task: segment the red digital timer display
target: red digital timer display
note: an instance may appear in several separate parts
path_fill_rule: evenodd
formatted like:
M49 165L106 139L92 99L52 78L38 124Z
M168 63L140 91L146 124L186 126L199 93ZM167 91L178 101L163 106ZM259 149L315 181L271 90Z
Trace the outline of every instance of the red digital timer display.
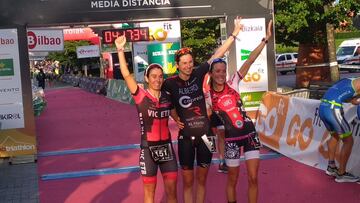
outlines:
M119 29L103 30L102 32L103 44L113 44L117 37L124 35L125 35L127 42L147 41L149 41L149 28L147 27L142 27L140 28L133 28Z

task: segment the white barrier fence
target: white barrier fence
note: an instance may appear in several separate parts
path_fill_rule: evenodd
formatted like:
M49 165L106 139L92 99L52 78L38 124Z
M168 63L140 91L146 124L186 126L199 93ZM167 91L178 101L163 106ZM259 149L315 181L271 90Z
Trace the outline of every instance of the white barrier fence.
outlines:
M305 164L321 169L325 170L327 166L328 157L326 141L331 137L319 117L318 108L321 101L294 97L285 96L269 92L264 95L262 103L260 106L256 122L256 128L263 144L276 151L288 157ZM354 144L350 158L347 166L347 170L356 175L360 176L360 121L356 114L356 106L349 104L345 104L344 107L345 116L353 129ZM337 161L339 156L339 147L337 153Z

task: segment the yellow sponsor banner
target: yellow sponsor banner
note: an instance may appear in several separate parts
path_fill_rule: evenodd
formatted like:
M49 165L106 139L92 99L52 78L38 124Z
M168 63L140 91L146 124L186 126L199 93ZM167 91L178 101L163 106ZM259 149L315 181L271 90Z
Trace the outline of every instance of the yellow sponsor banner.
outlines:
M29 134L23 130L13 129L9 130L4 130L0 131L0 157L10 157L22 155L32 155L36 154L37 151L36 146L36 139L34 134Z

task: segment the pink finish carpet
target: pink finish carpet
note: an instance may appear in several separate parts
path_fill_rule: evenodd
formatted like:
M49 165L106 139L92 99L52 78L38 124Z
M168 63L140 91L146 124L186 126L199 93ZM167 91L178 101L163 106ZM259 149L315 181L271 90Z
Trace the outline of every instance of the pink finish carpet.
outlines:
M55 152L61 152L69 150L89 149L138 144L140 140L137 114L134 106L122 103L76 88L47 90L46 95L48 105L44 113L36 119L38 138L39 157L38 162L40 203L47 203L133 203L141 203L143 194L142 184L139 172L128 172L71 178L62 178L61 174L72 172L95 171L99 172L106 169L114 169L138 166L138 157L139 149L114 150L63 155L41 156L42 153ZM259 173L259 203L280 203L287 202L292 203L317 202L336 203L340 202L347 203L356 203L360 201L360 184L337 183L322 171L296 162L284 157L277 158L262 160ZM212 165L208 177L206 203L221 203L226 202L225 194L226 174L217 173L217 165ZM246 193L247 184L246 169L242 163L237 192L238 202L247 202ZM162 179L159 174L156 196L156 202L166 202L163 188ZM182 193L182 180L179 174L178 191L179 202L183 202ZM60 174L57 179L45 180L41 177L51 174ZM172 136L176 141L176 125L171 122ZM262 150L262 154L273 153L267 150Z

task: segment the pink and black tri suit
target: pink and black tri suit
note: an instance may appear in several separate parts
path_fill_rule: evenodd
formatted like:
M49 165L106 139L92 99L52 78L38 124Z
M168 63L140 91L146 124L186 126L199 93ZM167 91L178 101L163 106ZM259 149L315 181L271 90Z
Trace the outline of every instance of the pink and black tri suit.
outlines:
M171 140L170 132L168 126L168 121L171 109L173 108L170 99L163 91L159 99L150 94L150 92L138 86L136 92L132 95L136 105L140 121L141 135L141 148L139 160L140 168L144 183L156 183L156 179L158 167L159 167L165 179L177 179L177 162Z
M223 90L218 92L211 88L210 91L212 107L213 112L215 112L221 120L225 128L225 161L228 166L235 167L240 164L240 151L242 146L244 147L245 159L259 158L259 149L261 145L252 120L247 116L240 96L239 87L239 83L242 77L237 71L224 86Z

